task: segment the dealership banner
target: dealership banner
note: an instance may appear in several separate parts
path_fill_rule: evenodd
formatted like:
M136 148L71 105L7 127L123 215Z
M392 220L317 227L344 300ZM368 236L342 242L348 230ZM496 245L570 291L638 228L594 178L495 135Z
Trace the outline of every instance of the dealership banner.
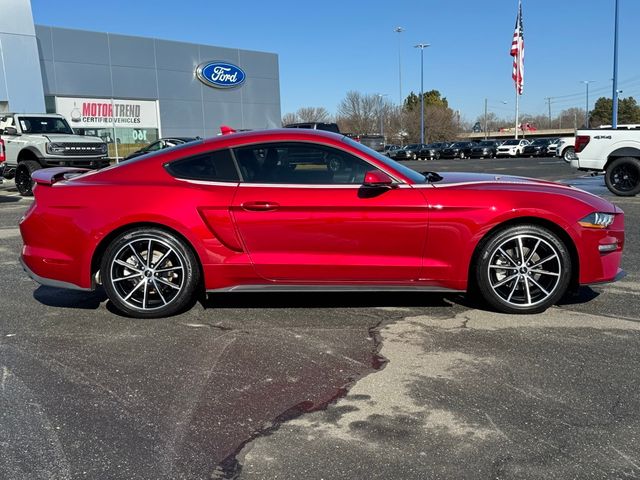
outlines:
M85 98L56 97L56 112L66 117L72 127L79 128L158 128L157 111L157 103L153 101L128 100Z

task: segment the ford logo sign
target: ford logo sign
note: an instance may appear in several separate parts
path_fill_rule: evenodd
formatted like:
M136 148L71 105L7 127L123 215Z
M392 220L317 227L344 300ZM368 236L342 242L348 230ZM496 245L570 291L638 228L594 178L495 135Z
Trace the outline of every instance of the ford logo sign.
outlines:
M230 88L239 86L246 80L246 73L239 67L229 63L216 61L203 63L198 66L196 70L196 75L199 80L208 86L220 88Z

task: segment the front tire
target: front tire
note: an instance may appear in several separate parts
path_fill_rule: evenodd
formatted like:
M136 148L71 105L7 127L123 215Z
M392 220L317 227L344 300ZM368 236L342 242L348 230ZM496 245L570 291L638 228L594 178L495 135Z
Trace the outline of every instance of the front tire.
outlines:
M16 169L15 180L15 184L18 191L22 196L33 196L33 187L34 183L32 179L32 173L41 168L41 166L36 160L24 160L19 163Z
M572 267L570 254L566 246L554 232L536 225L522 225L504 228L492 234L479 247L479 252L475 275L476 284L481 295L490 306L503 313L528 314L543 312L558 301L566 293L571 277Z
M103 285L108 297L117 310L127 316L138 318L156 318L169 316L182 311L192 302L200 279L200 273L195 256L185 241L173 234L160 229L144 227L131 230L120 234L108 246L102 259L100 271Z
M632 157L622 157L613 161L607 168L605 174L605 182L608 189L617 196L633 196L640 193L640 159Z

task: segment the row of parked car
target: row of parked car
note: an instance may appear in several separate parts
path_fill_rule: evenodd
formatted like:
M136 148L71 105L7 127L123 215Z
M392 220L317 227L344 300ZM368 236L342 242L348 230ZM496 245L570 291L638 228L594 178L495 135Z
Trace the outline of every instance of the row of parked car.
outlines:
M491 140L486 140L478 142L441 142L429 144L410 144L403 147L396 145L386 145L384 151L386 155L395 160L425 160L463 158L525 157L544 156L562 156L568 163L574 155L574 137L561 137L559 138L539 138L532 141L525 139Z

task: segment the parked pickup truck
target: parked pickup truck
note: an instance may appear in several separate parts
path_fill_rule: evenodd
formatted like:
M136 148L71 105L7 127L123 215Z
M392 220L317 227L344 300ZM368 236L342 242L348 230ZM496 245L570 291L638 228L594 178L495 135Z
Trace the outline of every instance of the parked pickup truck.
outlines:
M5 157L4 178L15 178L15 185L22 196L31 196L33 183L30 175L39 168L67 166L97 169L109 165L107 157L107 146L102 139L96 137L76 135L63 116L56 114L30 114L4 113L0 116L0 148Z
M607 128L588 130L578 130L575 139L575 152L578 157L570 162L573 167L583 171L589 171L604 172L606 187L614 194L620 196L632 196L640 193L640 125L625 125L617 129Z

